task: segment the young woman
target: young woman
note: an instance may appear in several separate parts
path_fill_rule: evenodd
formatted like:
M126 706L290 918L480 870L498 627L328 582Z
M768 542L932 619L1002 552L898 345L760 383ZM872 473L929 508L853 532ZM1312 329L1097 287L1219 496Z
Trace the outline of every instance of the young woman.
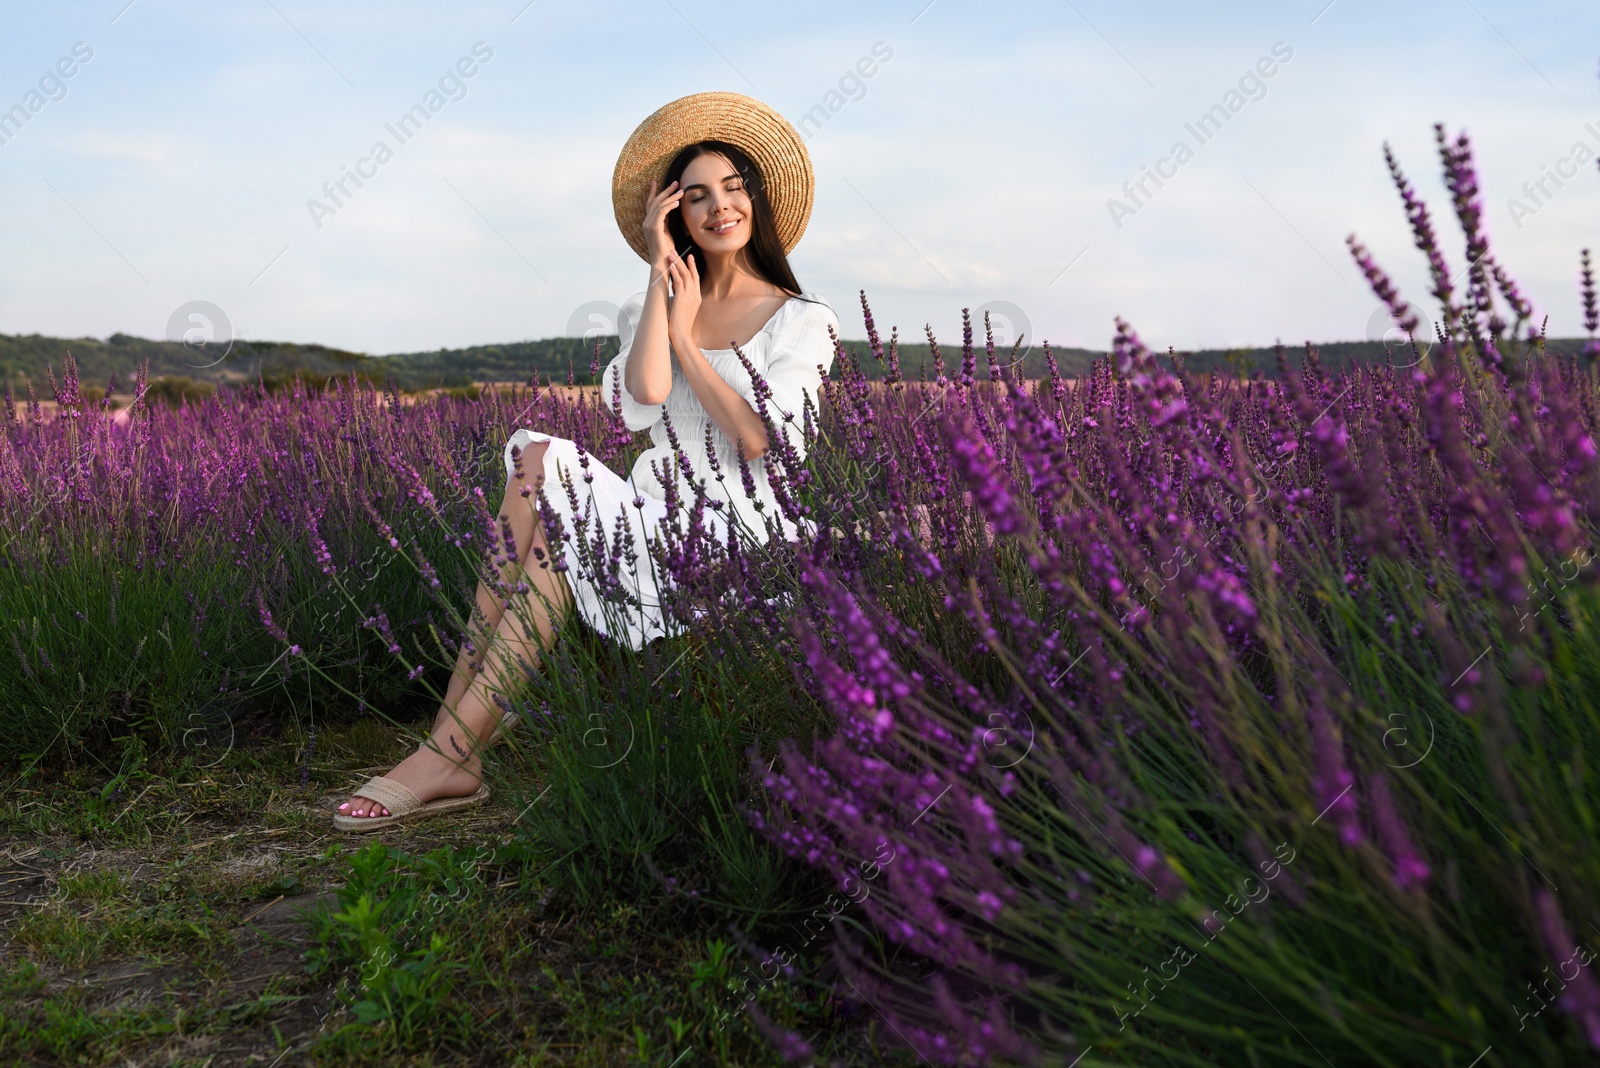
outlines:
M505 448L508 482L502 510L515 538L516 556L501 577L531 590L520 604L509 605L481 583L475 596L483 633L493 635L480 662L461 652L428 740L387 775L373 778L340 806L334 825L357 832L478 803L488 796L481 779L482 754L501 722L494 697L511 692L518 677L555 639L555 623L574 610L595 629L635 648L672 630L660 611L658 577L642 544L671 520L665 501L671 480L679 500L692 501L696 482L722 507L707 508L704 519L712 535L725 542L729 524L758 539L801 533L776 508L763 457L772 446L755 405L762 403L733 346L737 345L772 391L764 403L771 423L802 455L805 447L799 428L806 396L816 405L821 378L832 364L838 320L828 303L802 293L785 258L804 231L812 201L812 171L801 138L781 116L757 101L734 93L704 93L674 101L651 116L628 139L613 177L613 201L620 229L651 270L645 299L622 310L621 350L601 378L604 399L620 384L623 417L630 430L650 429L652 444L625 480L588 457L593 482L583 482L576 444L526 429L516 431ZM618 575L633 608L607 607L571 536L586 515L609 535L625 523L640 548ZM565 573L552 569L550 545L532 494L548 481L546 498L563 520ZM693 471L691 484L667 441L668 418ZM754 477L754 496L746 494L738 472L741 449ZM560 479L565 472L581 501L576 515ZM723 476L716 477L708 449L715 454Z

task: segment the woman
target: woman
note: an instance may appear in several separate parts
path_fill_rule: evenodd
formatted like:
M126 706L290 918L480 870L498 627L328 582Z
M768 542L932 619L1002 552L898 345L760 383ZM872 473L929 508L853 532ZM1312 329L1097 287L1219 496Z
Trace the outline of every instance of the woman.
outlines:
M632 248L651 265L645 299L624 309L619 327L623 347L601 378L604 397L620 384L623 417L630 430L650 429L652 444L625 481L588 456L586 483L577 446L568 440L519 429L505 446L508 483L502 508L515 540L515 556L502 576L509 586L526 581L532 592L512 610L481 583L475 599L486 632L494 635L480 665L462 650L428 740L387 775L373 778L338 808L335 826L356 832L480 803L488 794L481 781L482 755L501 719L494 697L512 690L521 671L555 640L555 623L573 609L595 629L637 648L673 629L661 612L659 579L643 546L616 577L631 608L603 598L572 535L600 521L608 544L618 527L651 540L668 522L668 484L679 500L692 500L697 482L716 503L703 517L710 534L725 543L729 525L761 541L776 531L791 539L801 533L776 507L763 457L773 446L755 406L763 403L733 347L737 345L772 392L764 403L771 424L803 456L805 444L799 429L806 397L817 404L820 380L832 363L839 321L826 301L802 293L785 258L805 229L812 201L812 171L802 140L782 117L756 100L734 93L705 93L679 99L656 112L633 132L614 171L613 198L618 224ZM551 548L532 493L547 482L546 498L562 520L564 572L549 567ZM668 443L668 419L692 470L686 476ZM741 450L753 476L754 494L745 493L738 470ZM581 507L575 513L561 477L570 478Z

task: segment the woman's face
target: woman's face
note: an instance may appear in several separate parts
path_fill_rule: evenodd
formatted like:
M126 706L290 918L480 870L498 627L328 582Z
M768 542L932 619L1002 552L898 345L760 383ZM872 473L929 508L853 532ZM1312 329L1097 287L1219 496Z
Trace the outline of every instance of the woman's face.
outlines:
M752 204L735 167L721 155L707 153L697 157L688 164L680 181L684 195L680 203L683 220L691 239L706 253L730 254L747 245L752 232Z

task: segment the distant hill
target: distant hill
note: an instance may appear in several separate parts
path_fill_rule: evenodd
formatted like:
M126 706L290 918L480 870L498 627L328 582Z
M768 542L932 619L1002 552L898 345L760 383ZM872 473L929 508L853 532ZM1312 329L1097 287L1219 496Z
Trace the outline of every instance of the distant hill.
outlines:
M83 385L103 388L114 373L121 391L127 391L141 362L148 361L152 378L185 379L222 386L264 379L270 386L298 376L317 382L354 373L361 379L381 383L390 379L403 390L464 386L476 382L525 382L536 373L545 381L590 383L595 341L599 342L601 367L620 349L616 336L595 339L559 338L379 356L308 344L236 340L228 350L189 348L177 342L155 341L117 333L105 340L0 334L0 381L21 392L30 382L41 397L48 397L47 367L59 369L67 352L75 357ZM1277 375L1278 362L1273 347L1180 351L1188 370L1203 372L1225 369L1241 374ZM1385 359L1384 345L1377 342L1335 342L1318 345L1319 359L1329 371ZM908 379L937 376L928 344L901 344L899 352L902 373ZM1062 375L1078 377L1106 353L1088 349L1051 347ZM1042 348L1034 345L1022 357L1024 375L1035 379L1048 373ZM846 341L859 355L870 378L884 375L863 341ZM961 346L940 344L940 355L948 373L960 369ZM1582 350L1583 339L1555 339L1547 344L1552 353L1577 354ZM1304 345L1285 346L1291 365L1300 365ZM1396 350L1391 358L1399 365L1412 362L1410 350ZM988 377L982 348L977 351L977 375ZM997 360L1010 356L997 350Z
M1177 354L1189 372L1204 373L1225 370L1246 377L1258 372L1267 377L1276 377L1279 367L1276 346L1232 349L1178 350ZM1387 356L1383 342L1361 341L1317 344L1318 359L1326 370L1337 372L1358 364L1383 362ZM1079 377L1108 353L1101 351L1050 346L1058 369L1064 377ZM937 374L928 344L900 345L900 365L906 379L919 378L919 368L926 365L928 378ZM1040 378L1049 374L1042 346L1034 346L1023 356L1022 369L1027 378ZM1584 339L1550 339L1546 350L1552 354L1578 355L1582 351ZM939 344L939 352L947 372L960 369L961 347ZM870 377L882 377L882 372L868 352L866 342L845 342L860 354ZM1388 358L1398 365L1408 365L1416 360L1407 345L1393 346ZM1304 344L1283 346L1290 366L1301 366L1305 352ZM986 357L981 346L976 351L976 375L987 378ZM1004 363L1010 355L997 347L996 360ZM1166 351L1157 354L1170 367Z
M19 388L28 381L41 393L47 390L47 367L60 369L67 351L75 358L83 384L103 387L114 373L122 391L130 385L141 363L148 360L151 377L185 378L218 385L266 379L270 384L297 375L317 381L352 374L378 383L392 377L398 388L409 390L468 385L476 381L526 381L535 372L565 383L571 367L576 382L587 382L593 355L593 346L573 337L378 357L312 344L235 340L230 348L203 346L191 348L177 342L157 341L116 334L104 341L91 338L70 339L0 334L0 380ZM617 338L600 338L602 361L618 352Z
M1180 353L1187 369L1197 373L1227 370L1245 377L1259 371L1267 377L1275 377L1279 371L1275 347L1264 348L1211 349ZM1390 344L1387 352L1384 343L1373 341L1320 343L1316 344L1319 361L1325 369L1335 372L1360 364L1381 363L1387 358L1397 366L1407 366L1417 360L1406 343ZM1546 352L1554 356L1575 356L1581 354L1586 341L1581 338L1547 339ZM1284 349L1291 366L1301 366L1306 348L1303 344L1285 345Z

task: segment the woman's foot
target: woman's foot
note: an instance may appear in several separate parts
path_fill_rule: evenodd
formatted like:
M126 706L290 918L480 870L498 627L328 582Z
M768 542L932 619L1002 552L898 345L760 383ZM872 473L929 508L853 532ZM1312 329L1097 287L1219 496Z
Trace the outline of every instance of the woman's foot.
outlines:
M474 754L463 758L454 754L447 756L437 748L442 740L432 739L383 776L407 787L424 803L443 797L467 796L475 792L481 784L482 761ZM387 808L375 801L358 795L338 807L339 814L353 817L384 816L390 815ZM448 732L441 744L446 748L451 744ZM454 735L459 738L461 733L458 729Z

